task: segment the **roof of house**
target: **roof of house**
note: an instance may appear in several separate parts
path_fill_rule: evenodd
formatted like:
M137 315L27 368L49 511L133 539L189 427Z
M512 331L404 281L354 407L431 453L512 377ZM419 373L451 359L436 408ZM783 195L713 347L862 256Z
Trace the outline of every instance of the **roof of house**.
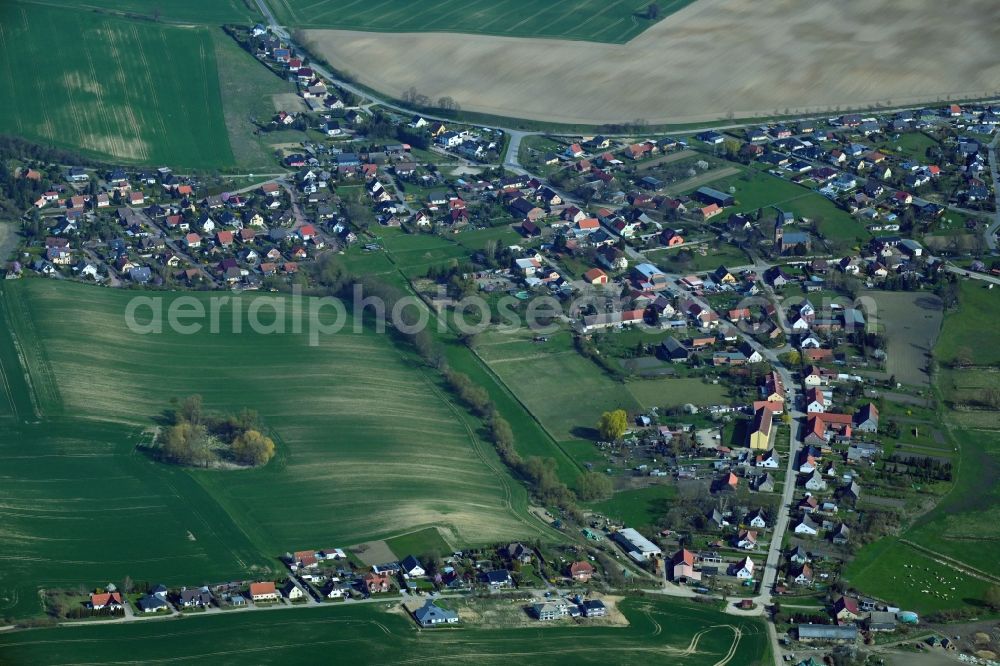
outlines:
M251 583L250 588L250 592L251 596L271 594L275 594L276 590L275 583L268 581L264 582Z

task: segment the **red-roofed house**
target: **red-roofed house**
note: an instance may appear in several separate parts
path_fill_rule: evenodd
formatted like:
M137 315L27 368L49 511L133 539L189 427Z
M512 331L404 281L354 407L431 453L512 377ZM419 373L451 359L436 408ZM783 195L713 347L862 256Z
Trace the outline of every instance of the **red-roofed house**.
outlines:
M363 584L365 589L368 594L389 592L391 585L388 574L378 574L370 572L363 577Z
M592 268L583 275L586 282L592 285L606 285L608 282L608 277L606 273L599 268Z
M676 582L691 580L696 581L701 581L701 573L694 570L694 565L695 557L694 553L685 549L681 549L674 554L671 559L670 568L671 579Z
M272 581L252 583L250 586L250 595L252 600L256 602L261 601L273 601L279 598L278 592L273 582Z
M571 578L574 580L581 582L588 582L594 574L595 569L588 561L578 561L571 564L569 569Z
M121 595L118 591L90 595L90 608L94 610L100 610L107 608L114 610L118 610L123 609L123 603Z

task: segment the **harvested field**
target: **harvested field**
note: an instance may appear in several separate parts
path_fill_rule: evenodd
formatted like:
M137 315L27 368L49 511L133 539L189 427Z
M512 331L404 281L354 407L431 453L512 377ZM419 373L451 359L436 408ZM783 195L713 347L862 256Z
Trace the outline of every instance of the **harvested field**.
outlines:
M468 111L555 122L597 124L643 118L651 122L691 123L723 118L814 112L891 102L895 105L947 98L984 96L1000 89L1000 68L995 45L1000 42L1000 5L988 0L973 0L959 4L914 0L903 6L883 0L848 0L838 3L806 3L790 0L761 3L748 0L698 0L624 45L440 33L377 34L351 31L305 30L308 45L337 69L354 76L362 84L397 97L412 86L432 99L449 95Z

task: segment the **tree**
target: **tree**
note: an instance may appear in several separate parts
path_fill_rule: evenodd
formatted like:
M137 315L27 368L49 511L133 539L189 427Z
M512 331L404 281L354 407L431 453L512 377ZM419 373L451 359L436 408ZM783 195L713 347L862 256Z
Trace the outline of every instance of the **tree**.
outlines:
M995 611L1000 610L1000 585L992 585L987 588L984 594L984 601L989 607Z
M200 395L195 394L187 397L182 400L176 412L178 421L184 421L196 425L201 423L203 410L202 399Z
M628 420L626 410L620 409L603 413L598 424L598 428L602 437L607 440L616 441L620 439L624 434L628 426Z
M163 453L165 457L181 464L193 464L201 461L201 453L204 448L204 443L207 439L207 434L204 427L199 424L183 421L171 427L167 430L163 445Z
M241 462L255 466L264 465L274 456L275 448L273 440L256 430L247 430L235 438L231 446L234 456Z
M613 490L611 480L605 475L594 472L587 472L580 477L577 486L576 494L581 500L588 501L592 500L605 499L611 496Z

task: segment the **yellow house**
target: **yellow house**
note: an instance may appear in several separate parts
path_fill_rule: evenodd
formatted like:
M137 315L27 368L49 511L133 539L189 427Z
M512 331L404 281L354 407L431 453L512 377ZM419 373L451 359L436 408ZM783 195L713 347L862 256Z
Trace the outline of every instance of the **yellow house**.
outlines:
M773 415L771 411L765 407L760 407L755 413L749 436L749 447L753 450L769 450L771 446L772 425Z

